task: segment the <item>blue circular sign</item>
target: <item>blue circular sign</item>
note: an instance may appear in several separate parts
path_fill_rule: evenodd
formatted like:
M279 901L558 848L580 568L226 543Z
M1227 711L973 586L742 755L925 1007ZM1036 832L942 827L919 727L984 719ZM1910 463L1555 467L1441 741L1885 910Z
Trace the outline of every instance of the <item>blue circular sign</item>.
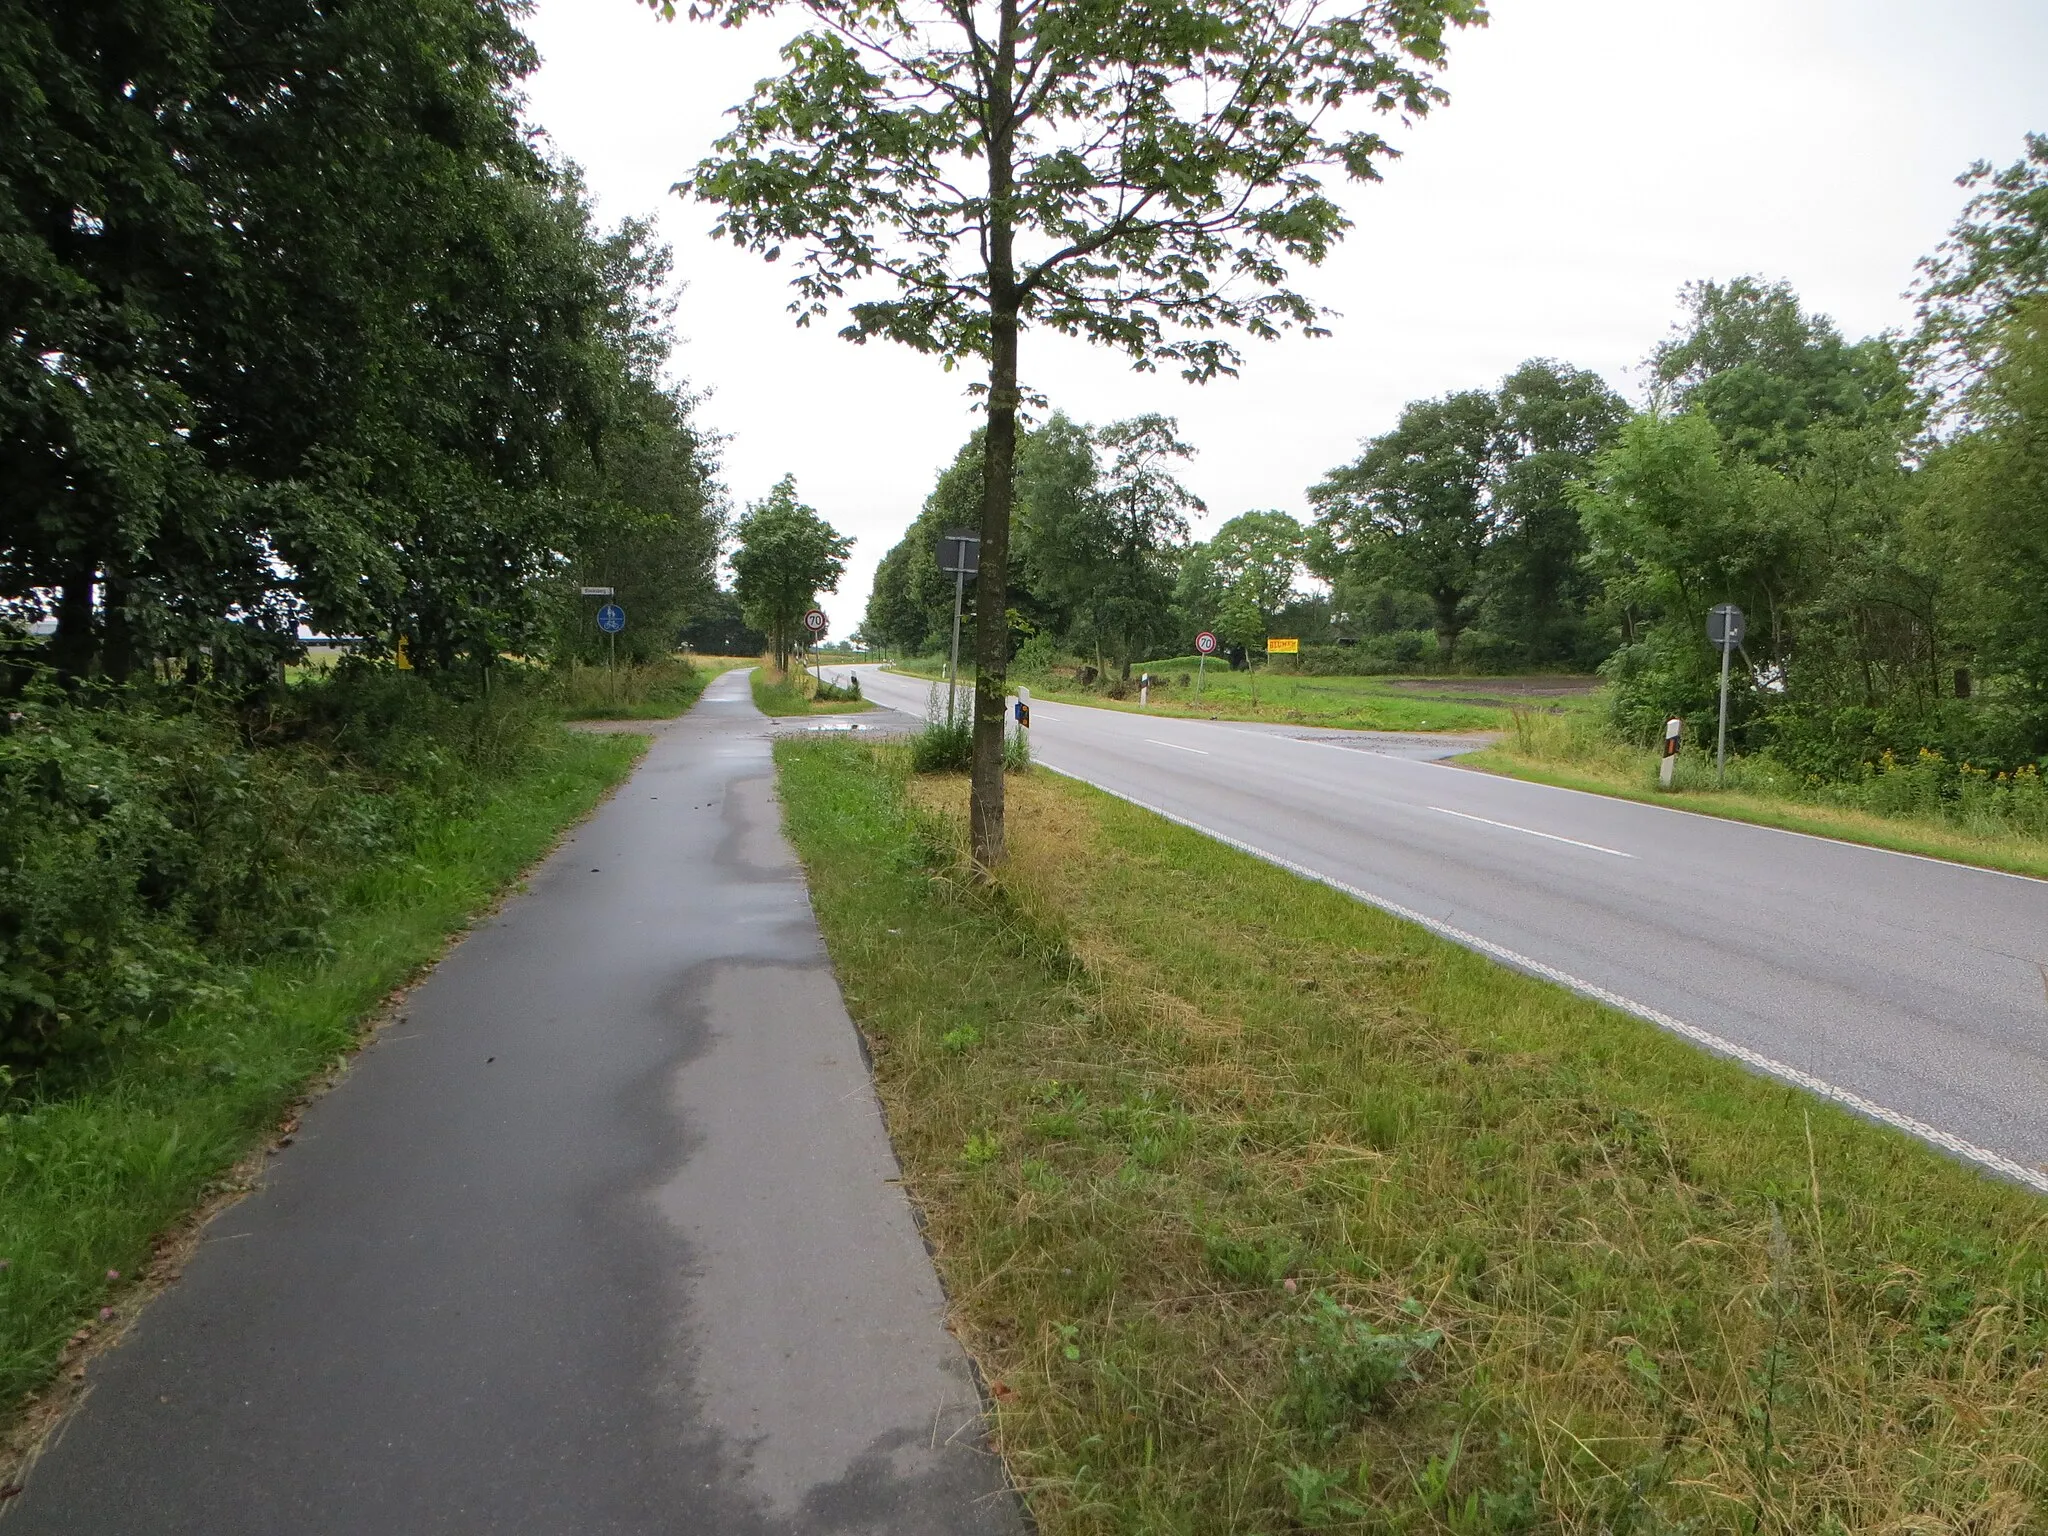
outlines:
M602 632L609 634L616 634L624 630L626 621L624 609L616 603L606 603L597 612L597 625Z

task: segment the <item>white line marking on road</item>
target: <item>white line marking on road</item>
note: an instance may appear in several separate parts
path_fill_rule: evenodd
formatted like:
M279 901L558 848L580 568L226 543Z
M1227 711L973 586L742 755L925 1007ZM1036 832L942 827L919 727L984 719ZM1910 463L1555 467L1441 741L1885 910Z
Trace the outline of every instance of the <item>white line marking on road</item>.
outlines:
M1263 849L1231 837L1161 807L1046 763L1048 768L1291 873L1323 885L1517 969L1551 981L1687 1039L1719 1055L1732 1058L1764 1074L1806 1090L2044 1194L2048 1194L2048 1175L1785 1064L1566 972Z
M1634 858L1635 855L1619 850L1466 813L1439 806L1430 806L1429 810L1490 826L1563 843L1623 858Z
M1211 755L1207 750L1189 747L1175 743L1152 738L1142 738L1147 742L1198 755Z

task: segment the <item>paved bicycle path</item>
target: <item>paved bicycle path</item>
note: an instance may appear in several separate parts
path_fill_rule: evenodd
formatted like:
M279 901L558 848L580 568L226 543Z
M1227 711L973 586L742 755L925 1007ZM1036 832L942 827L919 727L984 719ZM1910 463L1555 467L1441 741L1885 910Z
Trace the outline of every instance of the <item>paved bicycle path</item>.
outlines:
M0 1516L6 1536L34 1533L394 1533L1010 1533L1023 1527L981 1434L979 1398L904 1195L859 1047L825 957L798 866L778 827L767 728L737 671L714 681L691 715L659 737L633 778L534 875L528 890L451 952L336 1090L311 1106L258 1192L218 1217L180 1282L150 1306L127 1341L91 1367L91 1396Z

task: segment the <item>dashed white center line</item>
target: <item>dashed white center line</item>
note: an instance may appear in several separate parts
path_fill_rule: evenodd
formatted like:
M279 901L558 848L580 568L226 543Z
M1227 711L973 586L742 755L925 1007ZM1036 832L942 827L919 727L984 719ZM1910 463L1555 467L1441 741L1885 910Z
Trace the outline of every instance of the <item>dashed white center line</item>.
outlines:
M1470 814L1432 805L1432 811L1495 827L1591 850L1616 857L1633 858L1633 854L1607 847Z
M1175 743L1152 738L1142 738L1150 743L1200 755L1211 755L1207 750L1194 748Z

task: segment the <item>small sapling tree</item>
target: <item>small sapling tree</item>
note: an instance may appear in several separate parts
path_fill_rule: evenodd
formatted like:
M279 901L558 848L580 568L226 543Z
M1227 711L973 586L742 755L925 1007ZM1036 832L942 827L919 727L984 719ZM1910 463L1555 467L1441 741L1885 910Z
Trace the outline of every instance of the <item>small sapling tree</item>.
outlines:
M1370 181L1392 148L1359 113L1421 115L1444 97L1434 80L1448 28L1484 20L1482 0L1131 0L944 0L916 9L885 0L686 0L691 16L731 26L796 5L815 23L783 47L784 73L763 82L683 189L721 208L715 232L771 259L791 252L799 324L848 303L850 339L888 338L940 357L949 368L978 360L988 368L977 631L971 843L983 868L1000 861L1009 535L1019 406L1019 332L1034 325L1119 348L1141 369L1169 360L1195 381L1234 371L1239 357L1224 331L1269 338L1288 328L1318 330L1319 307L1285 286L1289 262L1320 262L1349 224L1316 173L1327 166ZM643 0L670 17L678 0Z

